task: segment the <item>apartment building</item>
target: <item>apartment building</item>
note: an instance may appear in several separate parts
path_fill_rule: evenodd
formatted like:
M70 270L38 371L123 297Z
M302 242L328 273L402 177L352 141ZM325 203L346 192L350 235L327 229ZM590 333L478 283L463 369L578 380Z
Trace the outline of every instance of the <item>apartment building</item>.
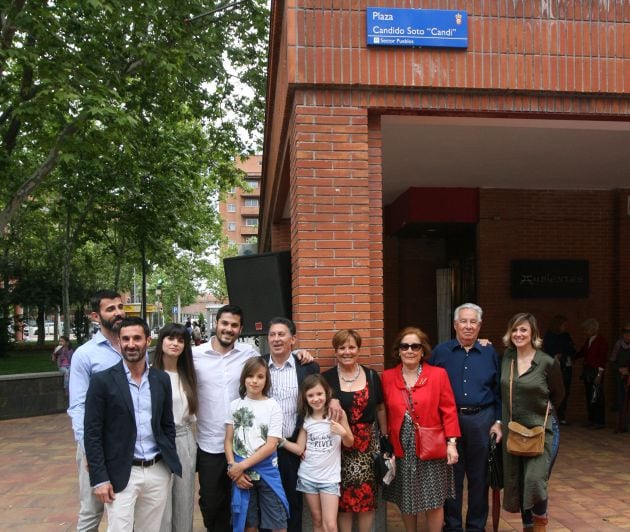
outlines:
M223 225L223 234L228 238L229 242L240 246L257 242L259 221L259 207L262 155L254 155L247 159L239 162L237 166L246 173L245 183L247 188L235 187L227 194L225 200L219 202L219 210Z

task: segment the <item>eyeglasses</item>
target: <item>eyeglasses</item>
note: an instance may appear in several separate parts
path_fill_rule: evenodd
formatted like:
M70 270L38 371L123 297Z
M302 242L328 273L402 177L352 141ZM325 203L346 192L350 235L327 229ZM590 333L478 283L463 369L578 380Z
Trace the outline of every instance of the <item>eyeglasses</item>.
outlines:
M626 334L630 333L630 329L628 329L624 328L623 331L624 334Z
M400 343L399 346L399 350L404 351L406 351L410 349L415 352L419 352L422 348L422 344L418 343L409 344L405 343Z

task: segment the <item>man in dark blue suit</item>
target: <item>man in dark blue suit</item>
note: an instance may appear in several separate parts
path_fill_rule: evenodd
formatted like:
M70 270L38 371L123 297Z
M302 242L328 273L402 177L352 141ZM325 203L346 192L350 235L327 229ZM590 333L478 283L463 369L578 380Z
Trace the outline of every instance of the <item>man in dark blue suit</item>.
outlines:
M133 530L137 532L159 530L163 512L174 473L181 476L181 465L176 451L170 379L166 373L148 366L146 352L151 341L149 329L145 321L139 318L125 318L119 328L120 348L124 359L109 369L95 374L91 379L86 398L84 426L84 441L91 483L95 496L105 504L108 516L108 530Z

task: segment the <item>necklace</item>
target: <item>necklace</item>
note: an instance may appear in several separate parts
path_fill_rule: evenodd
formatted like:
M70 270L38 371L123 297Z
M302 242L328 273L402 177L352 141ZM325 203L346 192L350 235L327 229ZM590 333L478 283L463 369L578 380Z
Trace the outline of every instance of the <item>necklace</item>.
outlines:
M409 385L406 379L406 376L404 370L401 367L403 379L407 388L409 389L410 388L416 383L422 372L422 364L419 364L416 373L416 377L412 385Z
M360 372L361 370L360 365L357 364L357 368L356 373L352 378L348 379L344 377L341 371L338 366L338 372L340 377L345 383L350 384L354 383L359 377L360 376Z

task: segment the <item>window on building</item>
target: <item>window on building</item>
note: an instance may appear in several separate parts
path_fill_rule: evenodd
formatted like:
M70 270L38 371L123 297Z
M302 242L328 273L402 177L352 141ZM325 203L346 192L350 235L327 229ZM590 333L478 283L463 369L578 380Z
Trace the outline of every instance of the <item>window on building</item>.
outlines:
M227 206L227 211L230 212L236 212L236 205L231 203L230 202Z
M259 199L257 198L245 198L244 201L244 206L247 207L259 207Z
M232 232L235 231L236 231L237 225L235 222L229 222L228 225L228 231Z
M231 187L228 191L229 194L235 194L236 192L236 187Z
M248 186L252 189L258 189L259 187L259 180L255 179L247 179L246 182Z
M257 227L258 225L258 219L257 217L255 218L245 218L245 226L252 227Z

